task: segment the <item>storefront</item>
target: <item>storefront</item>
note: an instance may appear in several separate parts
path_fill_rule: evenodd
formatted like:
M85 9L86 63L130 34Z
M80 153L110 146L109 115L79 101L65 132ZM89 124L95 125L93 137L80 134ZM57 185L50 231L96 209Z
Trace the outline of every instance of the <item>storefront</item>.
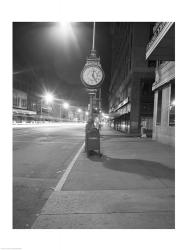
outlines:
M111 123L114 128L115 129L122 132L126 133L130 133L130 117L131 105L129 101L129 97L128 97L123 101L114 109L112 111L110 115L111 119Z
M33 121L37 121L37 115L35 111L31 111L22 109L19 109L13 108L13 123L25 123L29 122L28 123Z

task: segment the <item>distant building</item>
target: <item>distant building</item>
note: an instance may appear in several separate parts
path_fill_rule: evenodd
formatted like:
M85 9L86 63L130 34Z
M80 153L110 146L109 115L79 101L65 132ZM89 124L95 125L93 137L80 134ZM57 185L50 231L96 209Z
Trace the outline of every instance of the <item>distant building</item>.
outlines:
M37 84L37 80L34 77L32 71L26 70L26 71L19 69L13 73L13 122L21 123L26 122L53 121L57 122L62 121L80 121L82 122L86 120L85 116L85 112L83 106L79 112L77 106L70 105L69 108L64 108L63 103L66 100L55 98L51 103L47 103L44 97L41 95L42 91L40 84Z
M27 109L30 110L36 111L37 109L37 105L39 105L40 101L40 97L35 94L37 93L38 95L39 91L39 87L40 87L35 76L35 75L31 69L25 70L21 68L18 68L18 70L14 70L13 75L13 88L19 90L23 91L23 92L27 93Z
M20 90L14 89L13 90L13 121L16 122L21 122L30 120L32 117L36 115L36 112L27 109L27 103L28 97L26 92Z
M13 91L15 94L15 89L20 93L24 93L24 95L28 97L27 98L26 104L23 111L22 112L20 108L24 108L19 106L19 110L15 114L15 105L14 107L13 114L14 112L13 119L14 121L19 122L41 121L46 121L50 120L59 119L59 110L57 113L59 106L53 108L53 110L51 105L47 105L40 95L39 97L40 90L40 86L37 83L37 79L36 79L34 74L33 74L32 70L23 70L19 69L13 73ZM17 100L13 101L14 102Z
M155 80L152 86L152 90L154 91L154 108L153 131L153 138L163 143L174 145L175 143L175 24L172 22L159 22L154 24L153 31L153 35L150 40L147 46L146 53L146 60L155 60L157 61L155 69Z
M153 23L127 23L115 23L111 25L112 39L112 58L111 79L111 83L109 89L109 112L111 123L115 129L127 133L140 133L142 125L146 128L148 133L151 134L152 130L153 112L153 101L154 99L152 89L152 84L154 81L154 72L155 60L150 60L146 61L145 54L146 46L152 34L152 29Z
M14 89L13 90L13 107L19 109L27 109L27 93L24 92L20 90Z

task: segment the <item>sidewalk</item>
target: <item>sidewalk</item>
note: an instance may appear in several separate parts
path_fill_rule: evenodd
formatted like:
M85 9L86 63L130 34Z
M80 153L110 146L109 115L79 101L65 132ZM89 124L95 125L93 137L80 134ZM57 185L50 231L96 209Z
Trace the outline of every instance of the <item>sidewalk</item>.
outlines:
M32 228L42 228L55 229L60 228L85 229L134 228L175 228L174 220L175 208L174 201L175 197L174 182L174 148L159 143L149 138L143 138L127 137L123 134L108 128L104 128L101 132L101 151L103 155L100 159L97 155L93 155L87 158L85 152L82 152L72 169L61 191L54 191L47 201Z

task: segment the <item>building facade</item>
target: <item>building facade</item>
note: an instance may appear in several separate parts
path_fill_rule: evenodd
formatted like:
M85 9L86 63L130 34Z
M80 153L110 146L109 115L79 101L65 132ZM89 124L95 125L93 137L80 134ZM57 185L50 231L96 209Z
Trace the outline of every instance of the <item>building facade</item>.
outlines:
M153 27L153 35L147 45L146 52L146 60L156 60L155 75L155 79L153 84L152 89L154 93L154 105L153 128L153 137L154 139L166 144L173 145L175 144L175 24L172 22L157 22Z
M13 89L13 122L21 123L22 122L30 120L34 117L36 116L36 111L30 110L28 110L28 96L26 92L17 89Z
M13 108L22 109L27 109L27 93L26 93L23 91L15 89L13 89Z
M112 56L111 79L111 83L109 89L109 113L112 126L117 130L127 133L139 133L140 135L142 125L146 128L147 133L152 134L153 108L154 99L152 89L152 84L154 81L154 72L155 60L150 60L146 61L145 54L146 46L152 34L152 23L140 23L115 23L111 25L112 39Z

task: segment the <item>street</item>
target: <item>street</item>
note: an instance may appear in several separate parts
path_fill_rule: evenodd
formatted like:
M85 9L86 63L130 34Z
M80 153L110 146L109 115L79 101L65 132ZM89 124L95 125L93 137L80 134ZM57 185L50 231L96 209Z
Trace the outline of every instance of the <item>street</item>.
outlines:
M65 123L58 125L47 125L40 126L22 127L13 129L13 229L24 228L31 228L32 224L39 214L41 209L54 189L72 159L81 146L84 140L84 131L85 123Z

